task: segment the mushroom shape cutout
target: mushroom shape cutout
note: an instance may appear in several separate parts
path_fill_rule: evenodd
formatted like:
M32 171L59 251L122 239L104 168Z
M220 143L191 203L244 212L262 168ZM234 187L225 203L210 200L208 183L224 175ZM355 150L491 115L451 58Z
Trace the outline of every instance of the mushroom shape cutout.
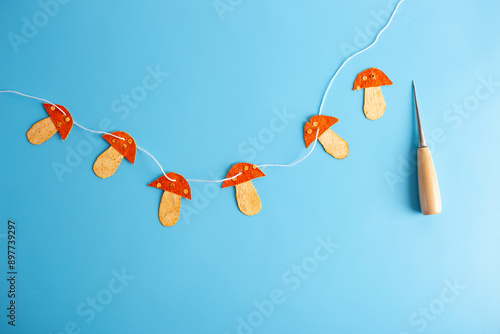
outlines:
M181 204L181 196L191 200L191 190L188 182L182 175L171 172L166 175L175 182L170 180L164 175L149 184L149 186L165 190L161 200L159 210L159 219L163 226L174 226L177 222L179 220Z
M349 148L348 143L330 128L339 121L337 118L331 116L317 115L310 118L310 121L305 124L304 131L304 138L306 146L307 147L316 140L316 134L318 135L318 139L327 153L338 159L342 159L348 156L349 152Z
M260 212L262 206L260 198L254 186L251 181L253 179L266 176L257 166L249 163L238 163L231 168L226 177L228 179L222 184L222 188L235 186L236 190L236 198L240 211L245 214L251 216Z
M58 131L64 141L69 134L73 126L73 118L67 109L61 105L55 105L44 103L43 105L50 116L41 120L34 124L27 132L27 137L30 142L35 145L41 144L49 139Z
M353 90L357 90L364 89L364 105L363 109L366 117L371 120L375 120L383 116L386 108L386 104L380 87L386 85L393 85L392 81L387 76L384 72L376 68L370 68L358 74L354 84Z
M100 155L96 160L94 164L93 169L96 175L102 178L106 178L111 176L115 173L124 157L134 165L136 155L137 147L134 139L128 134L122 131L117 131L110 134L103 135L104 139L109 142L111 146Z

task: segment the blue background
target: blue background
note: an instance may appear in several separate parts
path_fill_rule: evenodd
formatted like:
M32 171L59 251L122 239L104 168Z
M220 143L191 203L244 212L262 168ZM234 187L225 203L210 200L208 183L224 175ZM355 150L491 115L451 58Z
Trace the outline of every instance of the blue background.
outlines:
M46 114L40 102L13 95L0 94L1 143L2 161L0 172L1 219L0 328L1 333L384 333L500 333L499 121L500 89L500 5L499 1L406 0L377 45L350 62L339 74L326 101L324 113L341 119L333 129L350 143L350 156L339 162L318 146L309 158L294 168L265 168L267 177L254 181L264 207L257 216L247 217L238 210L233 189L221 189L212 184L192 183L193 201L182 200L183 216L174 228L164 228L157 218L161 192L146 185L162 174L152 160L140 151L134 166L125 160L113 177L103 180L93 175L92 164L107 145L100 137L75 127L65 142L57 135L41 146L30 145L25 132ZM218 13L212 1L72 1L50 10L58 12L45 22L38 1L6 1L0 3L0 89L14 89L65 105L80 124L98 130L101 123L111 123L112 130L125 130L159 159L166 170L180 173L189 178L223 178L233 162L289 163L306 154L302 134L304 123L316 113L327 82L346 56L367 44L396 3L384 0L328 1L284 0L231 2L223 13ZM424 127L430 141L442 193L443 213L424 217L419 211L415 169L410 166L417 146L411 80L416 81ZM380 67L395 84L382 89L388 105L385 115L378 121L368 121L362 112L363 93L351 91L356 74L369 67ZM7 220L12 218L17 224L17 327L7 326L6 238ZM139 91L145 76L154 68L170 73L133 108L124 111L120 95ZM32 23L35 15L41 26L15 50L9 40L10 32L22 36L23 16ZM280 290L286 300L261 316L254 302L269 300L273 290ZM312 260L321 238L339 245L322 263ZM109 301L109 284L122 269L132 278ZM98 298L107 302L93 317L77 310L90 310L87 298ZM292 266L309 266L307 278L292 273ZM53 167L58 163L67 167L67 172L58 176ZM283 123L275 115L286 112L291 115ZM454 295L446 284L460 285ZM443 302L442 291L454 301ZM251 137L257 138L258 148L252 147ZM426 319L420 312L431 312Z

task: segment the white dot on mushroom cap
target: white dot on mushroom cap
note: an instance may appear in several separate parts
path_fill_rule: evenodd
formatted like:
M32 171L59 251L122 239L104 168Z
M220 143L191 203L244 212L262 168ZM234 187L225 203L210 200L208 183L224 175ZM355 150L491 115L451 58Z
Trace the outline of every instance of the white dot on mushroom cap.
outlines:
M161 183L157 183L156 187L157 185L157 188L159 188L161 187Z
M358 85L357 87L356 85L356 90L358 90L362 88Z
M231 180L236 181L237 181L237 177L235 177Z
M316 127L318 126L318 122L313 122L313 126Z
M365 82L367 80L367 76L363 76L362 80L363 79Z
M128 139L128 143L131 144L132 144L133 140L132 142L132 139Z
M54 108L56 107L52 106L49 108L53 111L56 109Z
M68 122L70 122L71 118L70 120L70 117L65 117L65 121Z
M306 134L312 134L313 130L312 132L312 129L308 129L306 132L308 133Z
M183 192L184 194L188 194L189 190L188 189L184 189Z
M248 166L244 166L244 170L246 171L250 168Z
M257 169L258 168L257 165L254 164L252 167L254 168L252 169Z

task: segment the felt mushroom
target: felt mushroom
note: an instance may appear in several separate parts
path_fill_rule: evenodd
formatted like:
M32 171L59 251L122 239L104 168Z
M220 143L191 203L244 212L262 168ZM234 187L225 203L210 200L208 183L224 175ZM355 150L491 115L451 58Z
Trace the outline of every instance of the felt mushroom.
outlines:
M364 112L366 117L371 120L375 120L383 116L386 108L386 104L380 87L386 85L393 85L392 81L387 76L384 72L376 68L370 68L358 74L358 75L355 81L353 90L357 90L364 89Z
M227 180L222 184L222 188L235 186L236 190L236 198L240 211L245 214L251 216L260 212L262 206L260 198L251 180L261 177L266 176L257 166L249 163L238 163L231 168L226 177Z
M55 105L44 103L43 105L50 116L41 120L34 124L27 132L27 137L30 142L35 145L41 144L49 139L58 131L64 141L71 131L73 124L73 119L71 115L65 107L61 105Z
M182 175L171 172L165 175L169 176L167 177L164 175L149 184L149 186L164 190L159 209L159 219L163 226L174 226L179 219L181 204L181 198L184 197L191 200L191 190L188 182ZM172 181L168 179L169 178L175 181Z
M111 146L100 155L96 160L94 164L93 169L96 175L102 178L106 178L111 176L115 173L124 157L134 165L136 155L137 147L134 139L128 134L122 131L118 131L110 134L103 135L104 139L109 142Z
M316 134L318 139L327 153L338 159L342 159L348 156L349 150L348 143L332 130L330 127L337 123L339 119L331 116L317 115L310 118L310 121L305 124L304 131L304 138L306 146L307 147L316 140Z

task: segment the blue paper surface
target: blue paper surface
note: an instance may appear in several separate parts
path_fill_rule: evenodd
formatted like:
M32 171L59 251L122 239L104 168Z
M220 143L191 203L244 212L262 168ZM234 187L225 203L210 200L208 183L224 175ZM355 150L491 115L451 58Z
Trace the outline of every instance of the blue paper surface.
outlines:
M58 134L38 147L27 142L26 131L47 114L40 102L13 95L0 94L1 145L0 186L0 333L444 333L500 333L500 224L499 125L500 117L500 2L406 0L378 44L346 65L332 85L323 113L341 119L332 129L349 143L350 155L341 162L329 156L319 144L309 158L293 168L265 168L266 177L253 181L263 203L263 211L251 218L238 211L233 188L221 189L219 184L192 183L193 201L182 200L182 217L174 228L163 228L157 217L162 191L146 186L162 174L155 162L139 150L134 166L124 160L114 177L103 180L94 175L91 165L109 145L99 136L74 127L66 142ZM221 179L235 162L290 164L306 154L302 126L316 112L329 79L345 58L371 42L394 7L396 1L212 1L39 1L3 1L0 5L0 89L13 89L64 105L81 125L93 129L125 131L159 160L167 172L177 172L189 179ZM423 126L432 150L443 201L443 213L434 217L420 214L414 161L417 142L411 81L416 81ZM363 91L351 91L356 74L370 67L381 68L395 84L381 88L388 106L384 117L369 122L363 114ZM8 297L8 220L15 222L15 298ZM16 301L15 327L7 323L11 299Z

